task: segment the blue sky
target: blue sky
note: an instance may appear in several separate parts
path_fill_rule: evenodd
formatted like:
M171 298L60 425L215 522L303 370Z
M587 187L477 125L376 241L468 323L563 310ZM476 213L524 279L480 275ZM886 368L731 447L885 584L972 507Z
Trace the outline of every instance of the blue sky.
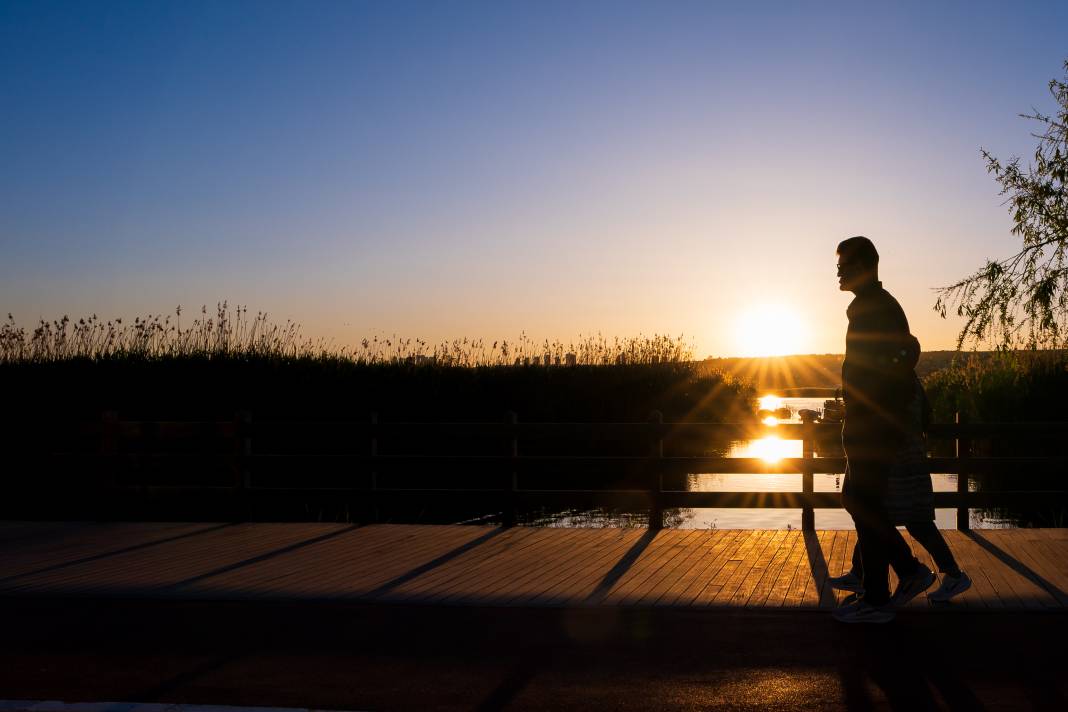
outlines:
M0 2L0 308L24 323L63 315L133 316L228 300L302 322L306 332L349 343L376 332L420 337L569 338L582 334L686 333L702 356L746 353L739 321L755 306L786 305L805 326L801 352L842 351L846 296L835 291L833 246L846 235L867 234L880 246L884 283L899 297L926 349L951 347L958 324L934 316L932 289L1014 249L1009 217L978 153L983 146L1004 157L1032 152L1034 141L1020 112L1052 106L1046 87L1068 57L1068 3L923 3L862 7L860 3L340 3L257 2L91 3Z

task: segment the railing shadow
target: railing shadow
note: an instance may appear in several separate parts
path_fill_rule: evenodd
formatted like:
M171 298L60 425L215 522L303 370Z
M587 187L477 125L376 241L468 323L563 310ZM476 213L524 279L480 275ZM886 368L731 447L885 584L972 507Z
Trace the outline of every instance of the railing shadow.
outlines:
M423 564L414 568L403 574L382 584L360 597L373 598L381 596L398 587L442 565L479 546L489 540L507 531L505 527L498 527L485 534Z
M599 604L605 599L613 587L630 568L643 552L656 537L657 531L649 528L606 574L598 585L587 597L584 602L587 605Z
M338 537L350 532L360 527L358 523L344 528L279 548L241 561L226 565L204 573L176 582L165 587L165 591L172 592L210 578L242 568L324 541Z
M205 527L198 530L128 546L43 567L33 570L0 578L0 584L3 584L40 574L48 573L74 566L104 559L168 543L217 531L234 525L229 523Z
M829 575L827 562L821 548L817 533L811 530L803 530L806 553L814 585L818 588L819 592L818 608L834 608L836 603L836 597L826 582Z
M1063 590L1005 551L992 542L980 536L974 530L966 530L962 532L972 541L1010 568L1049 594L1057 601L1062 604L1068 603L1068 595Z

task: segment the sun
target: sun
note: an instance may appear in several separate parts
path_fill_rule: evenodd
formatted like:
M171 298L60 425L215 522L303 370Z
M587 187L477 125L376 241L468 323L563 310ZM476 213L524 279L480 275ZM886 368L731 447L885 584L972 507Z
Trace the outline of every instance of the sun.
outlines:
M768 304L758 304L744 310L737 317L734 330L734 339L738 355L751 357L770 356L780 356L799 353L803 347L805 335L800 317L794 310L784 305Z

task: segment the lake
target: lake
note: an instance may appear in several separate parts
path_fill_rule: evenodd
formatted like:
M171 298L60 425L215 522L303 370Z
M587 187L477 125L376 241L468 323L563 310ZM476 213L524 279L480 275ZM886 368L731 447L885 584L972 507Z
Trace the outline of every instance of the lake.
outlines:
M678 517L670 519L670 526L691 529L776 529L801 528L801 509L747 508L686 508L678 510ZM690 491L750 492L802 491L802 474L767 474L695 473L687 476L686 489ZM750 440L733 440L716 449L725 450L726 457L756 457L774 459L789 457L802 457L802 441L769 437ZM853 521L847 512L837 509L815 509L815 524L817 529L853 529ZM776 406L788 407L792 417L778 422L801 423L798 412L804 409L822 411L824 398L788 398L780 398ZM561 515L537 522L543 525L568 526L588 526L598 524L597 517ZM979 509L970 512L972 528L1012 528L1012 524L1002 519L987 518ZM841 475L814 474L814 490L820 492L836 492L841 490ZM957 491L957 474L931 473L934 491ZM936 509L936 526L945 529L956 529L956 509ZM626 524L626 517L608 516L602 523Z

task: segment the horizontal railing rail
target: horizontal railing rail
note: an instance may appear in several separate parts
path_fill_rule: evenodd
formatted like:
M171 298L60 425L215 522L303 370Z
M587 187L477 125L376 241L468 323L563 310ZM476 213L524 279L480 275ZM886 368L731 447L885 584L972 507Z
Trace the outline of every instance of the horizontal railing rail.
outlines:
M734 508L801 508L804 529L814 529L814 508L841 508L839 493L814 491L814 474L842 474L846 463L844 456L816 456L817 444L835 440L842 426L835 423L665 423L657 412L646 422L522 422L512 413L500 422L380 422L374 413L366 421L254 421L247 411L238 412L232 420L152 421L120 420L112 410L96 421L78 422L76 430L100 443L91 455L103 463L104 485L112 488L236 490L245 497L253 491L303 493L350 492L384 501L416 495L435 497L486 495L500 498L505 524L514 522L517 508L538 505L649 508L651 528L661 527L664 508L687 507ZM928 457L931 472L958 475L957 492L935 492L935 507L957 508L957 527L969 527L968 508L1042 504L1067 495L1062 491L970 491L968 476L1022 471L1068 474L1068 457L973 457L971 441L982 439L1068 435L1068 422L1014 423L970 423L958 422L933 424L928 431L930 439L955 441L954 457ZM769 461L753 457L664 455L665 443L692 442L718 438L746 439L772 435L785 440L801 441L802 456ZM704 492L665 488L664 478L698 473L801 474L801 491L759 492ZM397 439L464 438L499 440L501 455L382 454L381 443ZM136 482L121 474L152 469L164 460L192 470L207 462L222 463L234 476L228 485ZM519 442L570 439L611 442L626 441L646 444L647 455L555 455L521 454ZM304 462L337 465L350 475L351 484L315 486L258 480L257 472ZM644 486L607 488L538 486L540 477L623 473ZM258 438L268 442L307 440L319 436L346 443L352 451L331 453L314 450L294 453L259 451L253 447ZM185 438L207 438L225 446L217 451L167 451L166 444ZM457 475L498 475L500 486L461 486ZM406 486L396 476L414 472L432 475L433 485ZM52 452L51 457L84 457L86 453ZM122 446L133 442L143 447L134 453Z

